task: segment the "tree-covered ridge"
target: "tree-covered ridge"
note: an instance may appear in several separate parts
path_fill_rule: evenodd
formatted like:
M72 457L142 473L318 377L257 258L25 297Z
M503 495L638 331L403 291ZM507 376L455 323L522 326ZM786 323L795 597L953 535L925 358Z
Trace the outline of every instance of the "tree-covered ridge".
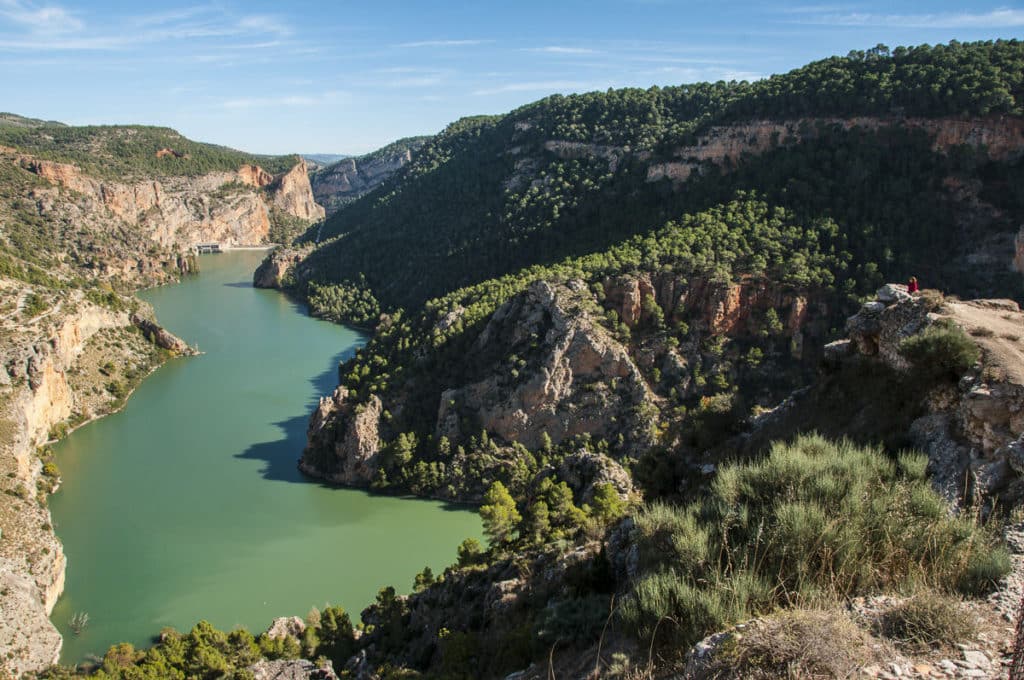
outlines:
M452 290L532 265L607 248L622 239L654 228L681 213L699 211L723 201L739 189L762 191L773 202L812 217L830 217L870 252L870 260L891 278L926 269L950 289L960 283L948 257L935 258L935 241L946 241L959 229L946 206L951 194L942 181L953 173L971 182L990 161L932 151L929 137L901 128L901 117L1020 115L1024 44L1015 40L876 50L824 60L757 83L719 83L550 97L505 115L463 119L428 141L408 165L381 187L332 216L318 234L323 242L297 270L299 282L341 283L363 277L383 307L414 307ZM647 170L713 125L752 119L800 119L826 128L794 140L781 139L767 159L744 158L738 167L706 167L690 176L685 191L673 191L666 182L648 182ZM879 116L886 122L880 130L846 130L813 121L861 115ZM909 218L933 225L923 251L907 246ZM935 217L912 216L911 206L935 211ZM987 175L990 182L1010 171L1003 166ZM889 222L899 224L898 234L885 233ZM396 272L396 255L409 264Z
M298 156L263 156L250 154L222 146L192 141L170 128L137 125L119 126L69 126L47 123L30 127L0 126L0 146L12 147L39 158L78 165L88 174L100 178L125 179L172 176L193 176L215 171L233 171L245 164L259 165L272 174L285 172L298 162ZM157 152L165 149L175 152L158 157Z
M644 300L653 320L631 332L611 309L602 309L604 284L624 275L661 275L725 286L740 279L770 281L781 289L820 292L835 302L836 313L841 315L844 301L878 284L875 271L853 266L837 224L827 219L804 222L788 210L770 206L757 197L741 194L733 201L699 213L685 215L650 234L633 237L605 251L549 265L538 265L469 287L427 302L418 314L398 312L386 317L369 343L338 369L341 381L357 411L378 397L396 414L386 416L381 445L386 453L377 486L455 498L472 497L489 477L503 480L519 495L540 463L515 442L495 441L485 432L471 439L441 443L433 439L440 390L472 382L479 373L496 370L469 360L478 337L496 309L537 282L571 283L579 292L580 316L604 326L630 348L647 342L715 346L705 386L685 396L651 371L651 388L664 398L665 408L720 408L710 402L700 407L702 398L718 395L722 408L750 408L743 397L732 397L736 385L763 380L756 375L763 356L779 354L778 320L765 324L772 329L759 339L756 347L743 347L744 360L732 363L722 359L722 340L706 336L684 323L668 322L653 300ZM523 354L500 372L526 370L527 357ZM572 443L563 449L549 450L544 456L552 461L573 451ZM509 469L496 464L499 459L522 461ZM325 460L313 462L330 467L332 452L324 450ZM622 446L622 442L594 442L594 447ZM498 454L498 448L512 445L515 451ZM322 298L325 289L317 287L316 298Z
M36 127L44 125L60 126L65 124L56 121L46 121L39 119L30 118L9 112L0 112L0 126L29 127Z

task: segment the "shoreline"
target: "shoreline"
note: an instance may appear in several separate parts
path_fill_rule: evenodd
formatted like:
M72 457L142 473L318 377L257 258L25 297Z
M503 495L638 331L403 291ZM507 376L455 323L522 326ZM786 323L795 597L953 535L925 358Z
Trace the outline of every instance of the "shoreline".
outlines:
M0 442L0 462L15 488L35 489L43 478L43 461L36 452L52 445L83 426L123 411L138 388L168 361L191 354L172 352L161 357L133 384L114 409L95 414L71 427L70 422L81 397L69 378L78 368L87 343L99 332L131 326L137 327L127 312L114 312L94 303L61 317L56 326L46 333L25 335L16 346L28 351L40 346L52 348L35 358L40 368L38 382L16 378L10 382L2 418L12 426L9 442ZM0 554L0 609L5 611L0 631L6 631L0 646L0 676L5 671L18 677L27 672L37 672L59 662L64 639L50 617L63 594L67 565L62 542L54 526L49 500L63 482L62 476L53 480L53 488L42 496L23 496L21 502L8 503L2 534L8 554ZM138 295L148 288L138 287L130 293L130 297L148 306ZM67 428L59 438L50 437L52 432L63 424ZM158 285L180 284L182 276ZM116 360L126 360L127 354L118 353Z

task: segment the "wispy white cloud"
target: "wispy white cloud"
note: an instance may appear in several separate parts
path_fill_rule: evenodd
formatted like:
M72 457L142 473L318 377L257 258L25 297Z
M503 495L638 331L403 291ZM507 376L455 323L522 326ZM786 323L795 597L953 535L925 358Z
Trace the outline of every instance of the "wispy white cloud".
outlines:
M873 27L877 26L908 28L986 29L1016 27L1024 26L1024 10L1018 9L1001 8L985 12L954 12L911 14L884 14L851 12L847 13L818 13L793 22L797 23L854 27Z
M386 87L393 88L403 88L430 87L439 85L445 81L439 76L420 76L418 77L405 77L395 78L381 82L380 84Z
M553 80L549 81L535 81L507 83L496 87L479 89L472 93L478 96L488 96L496 94L515 92L543 92L582 91L598 89L594 84L577 81L561 80Z
M334 101L347 96L346 92L336 90L314 95L295 94L269 97L244 97L228 99L220 102L219 107L228 110L243 110L265 108L306 108L318 106L326 102Z
M448 47L470 46L474 46L486 44L494 42L490 40L474 39L463 39L459 40L430 40L401 43L395 46L402 48Z
M237 25L241 32L249 32L257 34L271 34L286 37L293 35L293 30L283 19L269 15L251 15L240 18Z
M281 46L283 40L292 35L293 30L284 20L274 16L258 14L237 16L229 14L216 6L199 6L173 11L125 17L100 31L94 30L66 9L55 5L38 7L25 0L0 0L0 51L111 51L151 45L158 42L189 41L197 44L217 39L216 44L207 45L209 49L224 50L265 49ZM222 43L223 38L233 38L253 41L248 43Z
M546 47L524 48L523 51L539 53L577 55L596 54L600 51L589 48L565 46L544 46Z
M81 30L84 26L83 22L66 9L56 6L41 6L22 0L0 0L0 16L15 24L22 30L26 29L35 34L48 35L69 33Z
M182 22L200 16L209 14L215 11L214 6L195 6L176 10L142 15L130 18L129 22L138 27L150 27Z

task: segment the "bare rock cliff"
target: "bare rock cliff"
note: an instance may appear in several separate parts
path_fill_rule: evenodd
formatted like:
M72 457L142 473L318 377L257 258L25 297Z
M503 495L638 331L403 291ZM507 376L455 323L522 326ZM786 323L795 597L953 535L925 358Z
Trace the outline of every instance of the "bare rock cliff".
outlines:
M218 242L224 245L257 245L266 243L270 229L270 205L300 219L313 222L323 218L325 211L314 200L305 162L301 161L287 173L274 178L257 166L245 165L235 172L216 172L196 177L175 177L131 183L111 182L90 177L73 165L19 156L21 166L60 188L73 192L82 219L98 220L109 215L143 231L150 240L162 246L186 248L198 242ZM43 211L64 209L60 193L37 191L37 198Z
M371 191L412 160L413 148L403 148L389 154L366 157L345 159L314 173L311 179L313 193L316 201L325 207L328 215L332 214L346 204Z
M270 187L270 192L274 205L291 215L312 222L322 220L325 216L325 209L316 203L311 187L308 168L304 160L300 160L292 169L274 180Z
M254 272L253 285L258 288L280 289L289 270L301 261L303 253L293 249L281 247L271 252Z
M77 290L55 308L52 314L6 337L0 368L0 472L12 493L0 508L0 612L0 672L5 668L19 677L24 672L42 669L56 662L63 641L48 617L64 587L66 561L61 545L53 531L50 514L45 502L46 487L52 490L52 481L44 478L42 462L35 451L47 442L55 425L65 422L74 413L86 413L83 398L87 396L73 386L72 374L82 368L82 355L93 336L116 329L139 328L158 345L180 354L192 354L192 349L145 316L93 305Z
M52 530L49 509L27 493L21 498L9 497L0 513L0 609L5 613L0 619L0 666L20 677L23 672L40 669L56 662L61 648L61 638L48 617L63 589L66 562L62 547ZM0 416L12 424L13 439L0 443L0 469L20 483L20 488L35 491L43 467L34 453L36 448L46 442L51 427L69 417L76 401L66 376L90 337L101 329L126 326L130 324L127 314L114 312L81 301L77 312L65 318L48 339L7 353L2 371L6 379L16 387L7 413Z

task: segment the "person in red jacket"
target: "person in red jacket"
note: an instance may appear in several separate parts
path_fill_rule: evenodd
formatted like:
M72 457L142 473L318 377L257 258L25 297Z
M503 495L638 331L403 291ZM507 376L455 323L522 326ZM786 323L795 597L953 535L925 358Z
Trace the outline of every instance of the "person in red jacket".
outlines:
M907 288L908 289L908 293L913 294L917 293L919 290L919 286L916 277L911 276L909 280Z

